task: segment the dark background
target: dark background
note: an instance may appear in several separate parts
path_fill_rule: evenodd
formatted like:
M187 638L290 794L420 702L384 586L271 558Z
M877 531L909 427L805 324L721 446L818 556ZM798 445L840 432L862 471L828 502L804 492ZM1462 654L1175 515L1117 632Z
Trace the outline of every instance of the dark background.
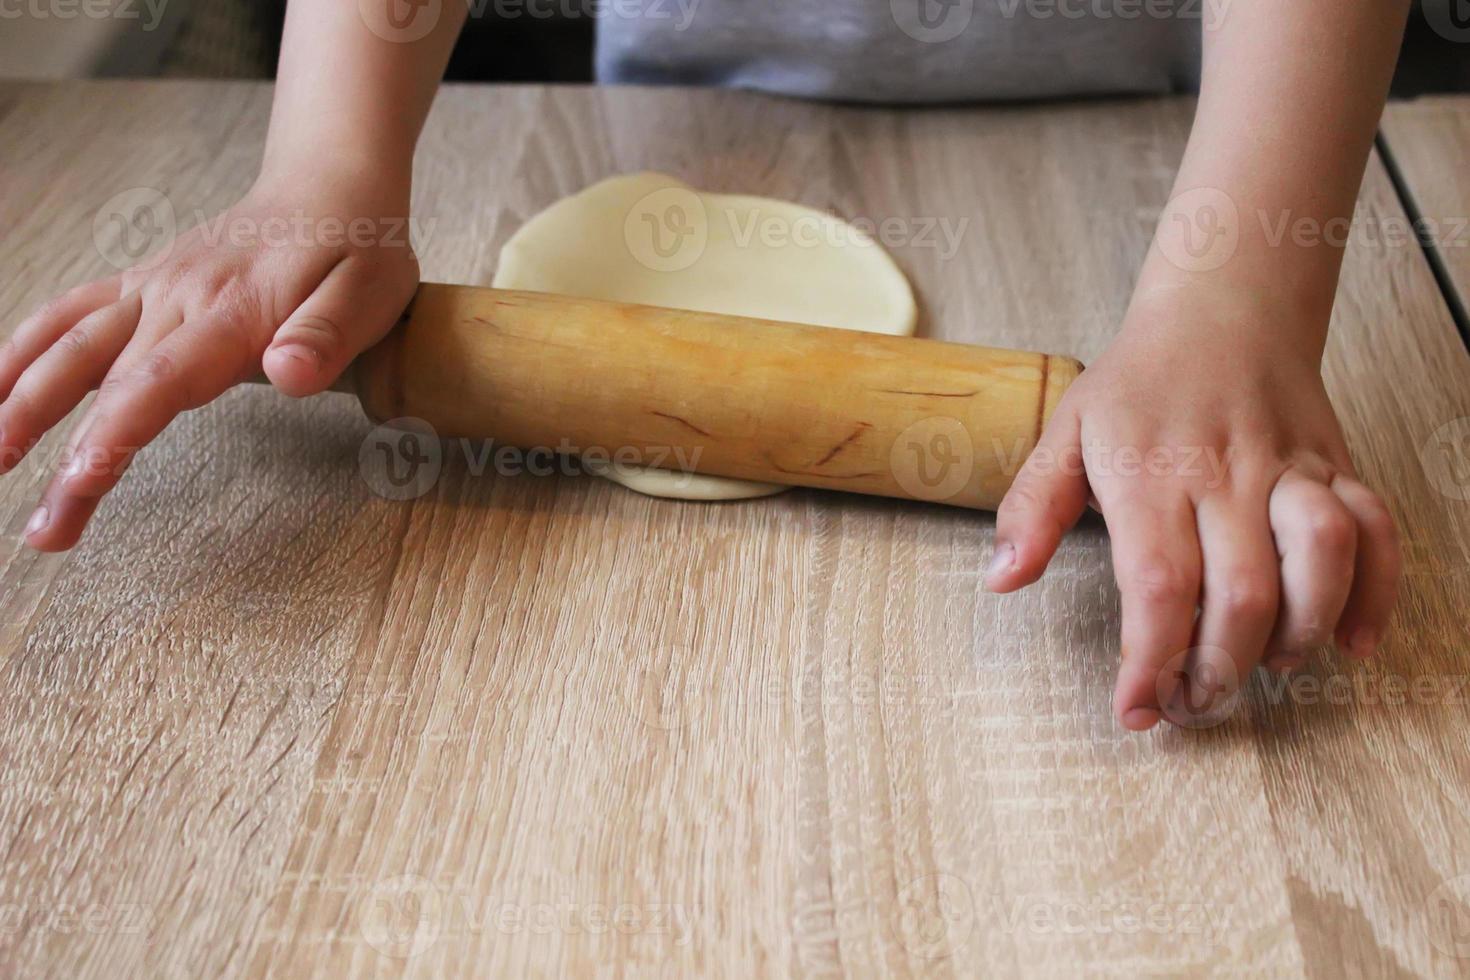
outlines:
M592 78L593 19L588 17L539 19L523 16L507 20L471 19L452 57L447 77L461 81L587 82ZM203 0L191 9L163 54L161 74L177 76L232 77L272 77L286 0ZM1424 8L1435 4L1440 24L1454 10L1466 28L1461 34L1470 35L1470 0L1417 0L1393 88L1394 96L1409 97L1430 92L1470 91L1470 44L1449 39L1434 30Z

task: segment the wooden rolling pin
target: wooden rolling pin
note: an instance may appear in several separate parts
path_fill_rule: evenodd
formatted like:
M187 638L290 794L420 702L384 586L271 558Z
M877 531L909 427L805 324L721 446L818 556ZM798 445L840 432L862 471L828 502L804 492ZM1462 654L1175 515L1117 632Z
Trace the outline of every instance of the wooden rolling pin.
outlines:
M417 416L446 437L488 438L522 448L585 451L590 447L621 461L737 478L994 509L1059 400L1083 367L1073 358L535 293L425 283L397 328L355 362L346 383L375 422Z

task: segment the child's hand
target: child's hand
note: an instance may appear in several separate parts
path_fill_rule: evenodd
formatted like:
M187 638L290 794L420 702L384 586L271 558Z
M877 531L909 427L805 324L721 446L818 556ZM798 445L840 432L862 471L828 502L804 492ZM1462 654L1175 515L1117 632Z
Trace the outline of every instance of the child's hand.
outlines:
M22 323L0 350L0 465L9 470L94 388L100 393L75 428L70 447L25 530L28 544L46 551L62 550L75 544L101 497L115 485L135 452L150 442L180 413L203 405L262 370L281 391L298 397L328 388L352 358L387 332L407 305L418 282L418 266L401 219L407 212L404 196L359 189L360 182L298 179L261 183L225 215L179 238L164 260L67 292Z
M1393 519L1378 496L1358 481L1320 378L1318 350L1289 351L1292 332L1265 308L1224 308L1192 292L1159 309L1133 308L1117 341L1071 388L998 511L996 554L986 584L1004 593L1036 581L1093 494L1109 528L1116 579L1122 595L1122 661L1114 699L1116 716L1131 730L1147 730L1163 715L1188 724L1188 711L1201 709L1200 692L1177 692L1181 670L1201 673L1220 699L1234 692L1264 655L1269 668L1290 669L1335 635L1340 651L1355 659L1371 656L1384 638L1395 598L1401 559ZM1197 648L1186 668L1184 651Z

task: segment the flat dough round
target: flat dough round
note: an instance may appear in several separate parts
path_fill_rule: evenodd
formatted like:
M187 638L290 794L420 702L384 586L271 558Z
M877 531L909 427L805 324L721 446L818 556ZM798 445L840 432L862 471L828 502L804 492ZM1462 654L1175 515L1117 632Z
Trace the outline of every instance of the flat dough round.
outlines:
M702 193L665 174L645 173L609 178L558 202L525 223L504 246L492 286L845 328L894 335L914 334L918 309L909 283L895 263L867 233L830 215L796 204L752 196ZM622 465L599 474L647 495L692 500L731 500L781 493L786 486Z

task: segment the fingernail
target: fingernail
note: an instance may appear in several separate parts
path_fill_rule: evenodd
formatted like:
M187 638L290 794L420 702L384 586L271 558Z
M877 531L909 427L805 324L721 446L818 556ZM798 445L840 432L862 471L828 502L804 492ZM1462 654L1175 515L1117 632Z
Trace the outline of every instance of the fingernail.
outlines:
M1008 543L1002 543L996 548L986 573L987 585L997 576L1009 570L1014 567L1016 554L1014 546Z
M1150 730L1157 725L1161 717L1160 711L1146 707L1137 707L1127 711L1124 715L1123 720L1125 727L1134 732L1142 732Z
M49 521L49 511L47 507L42 505L35 510L27 524L24 532L25 536L29 536L43 530L47 525Z
M313 370L317 370L323 363L322 356L315 350L302 344L288 343L283 345L270 348L268 353L285 357L303 363Z
M1379 640L1377 631L1370 627L1360 627L1351 636L1346 653L1348 657L1355 660L1364 659L1372 656L1376 651Z

